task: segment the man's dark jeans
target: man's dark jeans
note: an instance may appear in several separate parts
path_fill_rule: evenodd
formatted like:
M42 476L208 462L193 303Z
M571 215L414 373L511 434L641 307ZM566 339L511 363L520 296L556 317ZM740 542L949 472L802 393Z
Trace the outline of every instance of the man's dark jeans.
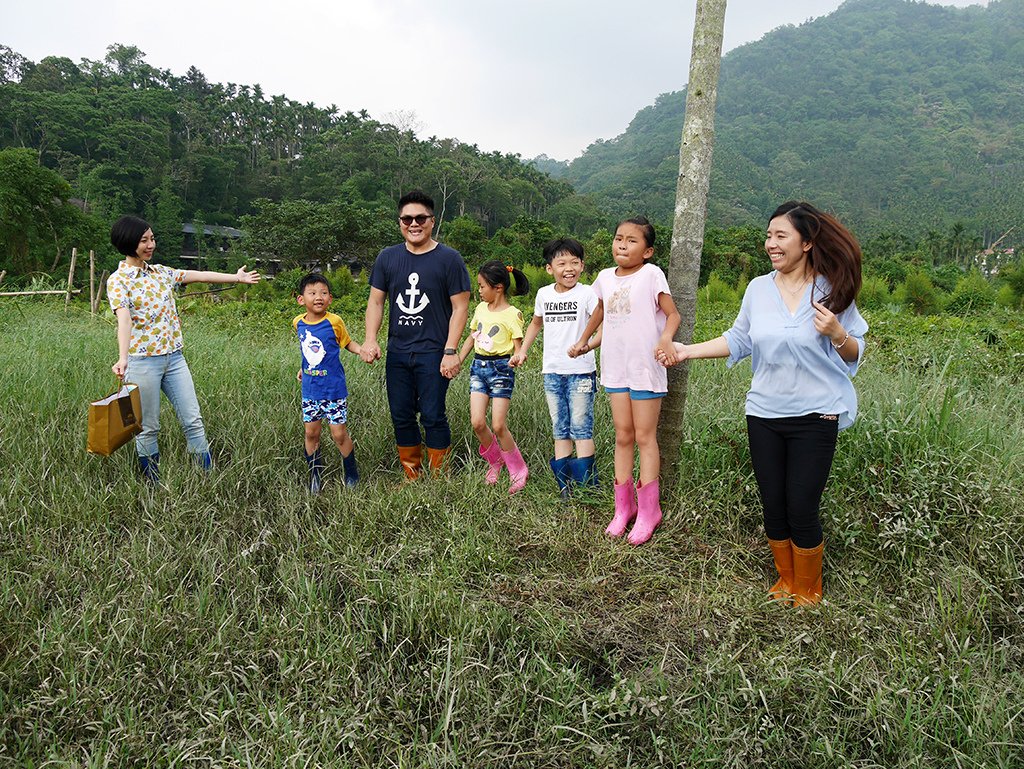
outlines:
M388 351L386 358L386 382L388 401L395 433L396 444L400 446L415 446L421 443L420 426L416 423L419 412L427 447L435 449L447 449L451 443L451 433L446 413L446 394L450 380L440 374L440 364L444 352L410 353Z

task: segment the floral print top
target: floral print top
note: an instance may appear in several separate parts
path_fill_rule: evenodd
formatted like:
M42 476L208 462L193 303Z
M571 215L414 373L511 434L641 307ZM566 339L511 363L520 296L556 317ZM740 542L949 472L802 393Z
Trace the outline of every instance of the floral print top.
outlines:
M173 293L174 288L184 281L185 270L159 265L146 264L141 268L132 267L122 260L117 269L107 281L108 300L113 311L123 307L129 310L132 322L129 355L156 356L175 352L183 348L183 339Z

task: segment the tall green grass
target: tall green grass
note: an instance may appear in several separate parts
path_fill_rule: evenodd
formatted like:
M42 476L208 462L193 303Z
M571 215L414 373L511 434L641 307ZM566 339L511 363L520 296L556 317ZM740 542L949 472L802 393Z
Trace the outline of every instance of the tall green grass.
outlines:
M328 444L329 486L317 499L304 495L296 348L286 324L293 309L253 304L184 311L186 348L219 467L207 480L189 465L173 412L165 406L161 439L163 484L151 491L136 480L129 447L104 460L84 453L86 403L112 389L113 323L55 303L0 303L0 766L65 766L625 767L630 766L1014 767L1023 764L1022 428L1020 329L1007 319L964 323L877 314L860 376L861 420L842 435L823 509L827 541L824 605L792 611L765 601L771 567L744 435L743 402L750 369L707 362L693 366L680 485L665 492L665 522L651 543L638 550L601 536L611 512L612 433L606 401L597 401L600 491L563 503L547 470L550 428L542 394L538 349L518 382L510 422L533 472L526 490L512 498L486 485L469 423L465 373L448 394L456 449L451 477L403 487L395 456L380 364L366 368L346 353L352 429L364 483L354 491L343 489L338 454ZM713 306L700 314L698 338L721 332L733 311ZM358 337L362 321L345 316Z

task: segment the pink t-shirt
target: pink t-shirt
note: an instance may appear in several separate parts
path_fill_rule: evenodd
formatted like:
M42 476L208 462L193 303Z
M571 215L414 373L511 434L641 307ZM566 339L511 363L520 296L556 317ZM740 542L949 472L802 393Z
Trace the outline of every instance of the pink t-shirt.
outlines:
M600 353L601 384L607 388L627 388L662 393L667 392L667 370L655 360L654 351L668 319L657 303L660 293L671 294L666 277L660 268L647 262L637 272L625 277L615 276L615 267L601 271L593 285L594 291L602 301L604 313L602 342Z

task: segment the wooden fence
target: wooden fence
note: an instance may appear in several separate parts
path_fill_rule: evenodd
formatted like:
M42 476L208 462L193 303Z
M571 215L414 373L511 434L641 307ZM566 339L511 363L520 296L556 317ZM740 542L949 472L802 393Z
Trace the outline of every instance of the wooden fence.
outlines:
M68 306L72 295L77 295L83 291L74 287L74 274L77 261L77 248L73 248L71 258L66 289L46 290L14 291L0 291L0 297L11 297L49 295L65 295L65 310ZM106 284L107 272L103 271L97 284L95 277L95 251L89 250L89 289L91 313L95 315L98 310ZM0 284L6 275L6 271L0 271Z

